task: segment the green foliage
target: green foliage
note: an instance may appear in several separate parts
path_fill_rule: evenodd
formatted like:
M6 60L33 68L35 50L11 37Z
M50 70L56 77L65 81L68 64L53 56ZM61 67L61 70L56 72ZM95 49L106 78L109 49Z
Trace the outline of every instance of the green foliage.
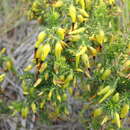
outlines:
M21 76L23 93L27 99L23 101L13 103L11 108L16 112L20 112L23 118L27 118L31 113L28 109L38 116L38 120L45 121L55 121L59 118L66 120L68 116L72 114L69 108L69 97L80 100L84 104L88 103L89 105L81 109L79 116L81 116L81 121L95 129L100 129L103 125L109 128L117 128L123 127L119 118L124 104L129 104L130 99L129 90L130 78L129 74L130 66L130 55L129 57L130 49L129 40L124 37L119 27L119 21L118 20L121 14L121 10L114 1L92 0L85 1L63 0L64 1L35 0L30 7L28 13L29 18L37 20L41 25L42 30L39 34L36 41L34 55L34 62L31 66L36 68L36 72L30 72L32 68L28 66L25 73ZM113 101L114 95L118 92L120 96L119 100ZM102 112L96 111L96 114L93 114L95 109L101 108ZM86 111L89 111L90 118L84 115ZM106 90L106 86L111 86ZM125 115L128 115L127 110Z

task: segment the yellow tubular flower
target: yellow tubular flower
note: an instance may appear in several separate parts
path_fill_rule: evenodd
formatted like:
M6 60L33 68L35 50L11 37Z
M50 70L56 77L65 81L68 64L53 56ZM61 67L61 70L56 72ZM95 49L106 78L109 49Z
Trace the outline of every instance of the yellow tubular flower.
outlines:
M114 102L118 102L119 100L119 93L116 93L112 98L112 99Z
M81 45L79 48L79 52L76 53L76 68L78 68L79 60L80 60L80 56L84 54L86 52L87 48L86 46Z
M76 8L72 5L70 5L69 10L69 14L71 18L73 23L77 22L76 21Z
M95 117L96 117L100 116L103 112L102 108L98 108L94 110L93 115Z
M43 42L46 36L46 34L43 30L42 32L40 32L37 38L37 41L41 43Z
M87 54L83 54L82 56L82 60L87 68L90 68L89 58Z
M77 55L82 55L86 52L87 48L86 46L81 45L79 48L79 53L78 51Z
M44 46L42 45L41 44L38 48L38 50L36 52L35 58L41 58L43 50L44 50Z
M60 42L58 41L55 46L55 54L56 58L60 58L61 54L61 53L63 49Z
M40 109L43 109L45 104L45 101L42 101L40 104Z
M121 110L121 115L120 113L121 118L124 118L128 115L129 111L129 105L127 104L125 104Z
M42 61L44 61L48 55L51 50L51 48L48 42L46 45L45 43L43 50L41 58Z
M60 41L61 45L63 48L68 47L68 43L67 45L64 41Z
M105 39L105 35L103 30L100 30L99 34L97 35L96 36L96 40L101 46L102 44L103 43Z
M35 9L39 7L39 3L40 2L37 1L33 2L32 7L32 9Z
M82 15L78 15L77 17L78 21L82 23L84 20L83 16Z
M118 128L121 128L121 123L119 115L116 111L114 114L114 119L116 124Z
M28 65L25 69L24 67L24 71L26 72L30 71L33 67L32 65Z
M100 90L97 94L98 95L100 95L104 94L110 90L110 86L106 86L106 87Z
M81 36L77 34L78 35L70 35L69 40L73 42L79 41L81 38Z
M83 9L79 9L80 14L84 17L89 17L89 14Z
M11 70L13 66L13 64L11 60L8 60L7 62L6 60L5 67L7 70Z
M106 69L103 73L101 77L102 80L106 80L111 74L111 69Z
M85 1L83 0L79 0L79 3L84 10L85 8Z
M41 83L42 79L40 78L34 83L34 87L36 87Z
M61 101L61 96L59 95L57 95L57 99L58 99L60 103Z
M57 33L60 39L63 40L64 40L65 33L65 29L61 28L58 28Z
M101 124L101 125L105 125L103 124L106 123L109 119L109 117L107 116L105 116L102 121Z
M99 101L99 103L101 103L113 93L115 89L112 89L108 91L103 97L103 99L102 97Z
M68 33L70 34L77 34L81 33L85 31L85 28L83 27L80 28L75 30L71 32Z
M60 0L58 1L53 3L52 5L55 9L56 8L62 7L63 3L64 2Z
M38 48L40 46L41 42L37 41L36 40L35 47L36 48Z
M96 56L97 54L97 50L91 46L88 46L88 47L90 50L93 56Z
M40 68L39 72L43 72L47 67L47 62L46 62L42 64Z

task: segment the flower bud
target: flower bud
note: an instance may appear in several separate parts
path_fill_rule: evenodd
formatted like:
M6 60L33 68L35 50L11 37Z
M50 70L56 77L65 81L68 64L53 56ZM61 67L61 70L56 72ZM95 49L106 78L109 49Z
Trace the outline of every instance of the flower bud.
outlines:
M42 79L40 78L34 83L34 87L36 87L41 83Z
M79 0L79 3L84 10L85 8L85 4L84 0Z
M106 86L106 87L100 90L97 94L98 95L100 95L104 94L110 90L110 86Z
M88 47L90 50L93 56L96 56L97 54L97 50L91 46L88 46Z
M24 71L26 72L30 71L33 67L32 65L28 65L25 69L24 67Z
M48 96L48 100L50 100L52 96L54 89L55 88L52 88L49 93Z
M42 101L40 104L40 109L43 109L45 104L45 101Z
M35 56L35 58L39 58L40 59L42 55L43 49L44 51L44 46L42 45L40 45L37 50Z
M96 35L96 40L101 46L103 42L104 42L105 36L105 35L103 30L100 30L98 35Z
M105 116L102 121L101 124L101 125L105 125L103 124L106 123L109 119L109 117L107 116Z
M4 48L0 51L0 55L2 55L6 52L6 48Z
M70 5L69 10L69 14L71 18L73 23L77 22L76 21L76 8L72 5Z
M37 38L37 41L41 43L43 42L46 36L46 34L43 30L42 32L40 32Z
M111 74L111 69L106 69L103 73L101 77L102 80L106 80Z
M13 66L13 62L11 60L7 60L9 61L6 61L5 66L6 70L11 70Z
M36 48L38 48L40 46L41 42L37 41L36 40L35 47Z
M24 107L26 108L22 108L21 113L22 118L25 119L26 119L29 112L29 111L28 107Z
M87 68L90 68L89 58L87 54L83 54L82 57L81 57L83 62Z
M119 100L119 93L116 93L112 98L112 99L114 102L118 102Z
M85 28L83 27L80 28L75 30L71 32L68 33L70 34L77 34L81 33L85 31Z
M82 23L84 20L83 16L82 15L78 15L77 17L78 21Z
M59 95L57 95L57 98L60 103L61 101L61 96Z
M58 41L55 46L55 54L56 58L60 58L61 54L61 53L63 49L60 42Z
M47 62L46 62L42 64L39 70L40 73L44 71L47 67Z
M46 36L46 34L43 30L42 32L40 32L37 38L37 41L42 42L43 42Z
M99 101L99 103L101 103L113 93L115 89L112 89L108 91Z
M83 9L79 9L80 14L84 17L89 17L89 14Z
M129 111L129 105L127 104L125 104L121 110L121 115L120 113L121 118L124 118L128 115Z
M119 129L121 127L121 123L119 115L116 111L114 114L114 119L117 126Z
M96 117L100 116L103 112L102 108L98 108L94 110L93 115L95 117Z

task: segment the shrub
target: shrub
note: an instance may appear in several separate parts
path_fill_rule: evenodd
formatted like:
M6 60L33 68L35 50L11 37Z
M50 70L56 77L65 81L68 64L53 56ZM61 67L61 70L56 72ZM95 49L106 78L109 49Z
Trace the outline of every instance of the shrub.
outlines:
M129 81L130 59L129 55L130 51L129 37L124 37L125 30L123 30L119 27L120 23L119 19L122 14L122 10L116 4L114 0L102 1L104 0L61 0L54 1L46 0L34 0L30 6L28 13L29 19L37 20L41 27L41 32L37 35L34 51L34 58L33 63L24 69L25 73L21 76L23 92L27 99L25 100L11 104L13 109L21 114L24 119L33 114L36 115L38 120L43 121L47 120L51 122L55 121L59 119L66 120L71 117L73 109L70 100L79 101L82 105L77 114L79 121L86 125L86 129L89 125L89 127L97 129L103 126L107 129L112 128L121 128L123 120L128 116L129 108L129 102L130 96L129 92L130 80ZM35 68L35 72L30 71Z

